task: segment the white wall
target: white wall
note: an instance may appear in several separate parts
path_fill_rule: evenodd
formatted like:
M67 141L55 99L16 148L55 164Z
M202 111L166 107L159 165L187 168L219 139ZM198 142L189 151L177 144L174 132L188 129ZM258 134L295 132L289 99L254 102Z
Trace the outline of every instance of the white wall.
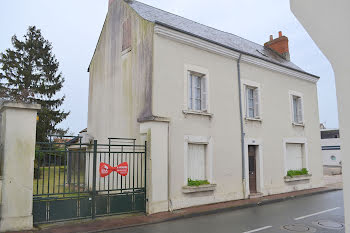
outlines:
M170 196L173 209L197 205L243 198L240 132L237 78L237 65L235 60L230 59L172 41L156 35L154 39L154 67L153 90L153 114L169 118L170 158ZM217 184L216 190L212 192L206 192L191 194L183 194L182 187L186 184L184 146L185 140L192 137L212 137L213 150L212 171L212 183ZM206 72L209 77L210 112L214 116L183 114L186 90L185 91L186 68L194 69Z
M111 3L101 35L89 68L90 75L89 84L88 133L101 143L108 143L108 137L138 138L138 144L143 143L140 140L138 119L150 114L151 106L151 92L152 64L153 24L148 22L137 15L124 0L116 0ZM132 42L131 51L127 53L122 53L123 23L128 18L130 19L132 31Z
M237 73L237 59L215 54L207 51L172 40L156 34L154 38L154 67L153 90L153 111L155 115L166 117L170 120L170 182L170 197L174 209L181 208L189 206L243 198L248 196L243 190L242 177L242 163L240 129L239 100ZM261 182L264 187L262 191L265 195L322 186L322 163L320 146L317 89L317 84L274 71L246 63L244 58L241 67L242 79L261 83L263 111L261 122L244 121L246 138L261 142L261 162L262 168L260 174L264 174ZM184 141L187 136L199 136L212 138L213 142L212 182L218 185L215 191L192 194L184 194L182 188L186 183L185 170ZM284 139L291 139L308 143L309 169L313 175L310 182L294 185L286 184L284 180L285 173L284 164ZM209 78L209 112L213 116L184 114L187 89L185 84L187 68L200 73L205 73ZM305 118L305 126L293 126L291 121L290 100L289 94L291 90L302 93L304 98Z
M263 147L263 160L264 190L261 191L265 194L272 194L301 189L318 187L323 185L322 176L322 164L320 144L318 100L317 97L317 84L264 68L243 62L241 66L241 74L243 83L254 83L260 86L260 111L261 121L244 120L244 126L247 139L248 138L262 141ZM300 185L285 183L284 176L286 176L285 161L285 146L283 141L288 142L302 142L307 144L308 169L312 175L311 182ZM304 126L297 126L292 124L292 113L290 93L297 93L302 94L304 114ZM245 111L245 102L243 97L243 108Z
M324 148L323 150L322 148L323 165L332 166L341 166L342 159L341 156L341 150L335 149L329 150L331 149ZM335 138L331 139L321 139L321 146L324 147L336 147L341 146L341 139L339 138ZM336 156L336 160L332 160L331 157L332 156Z

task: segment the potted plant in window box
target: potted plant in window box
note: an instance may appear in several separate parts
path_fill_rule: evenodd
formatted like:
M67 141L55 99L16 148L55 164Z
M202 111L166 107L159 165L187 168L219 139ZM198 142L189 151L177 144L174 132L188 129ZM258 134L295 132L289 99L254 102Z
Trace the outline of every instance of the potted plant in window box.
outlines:
M184 186L183 188L183 192L186 193L204 192L210 191L214 191L216 187L216 184L211 184L207 181L209 180L196 180L188 179L187 186Z
M310 180L311 176L312 176L306 168L304 168L300 170L290 170L287 172L287 176L284 177L285 181L285 182L289 182L305 180Z

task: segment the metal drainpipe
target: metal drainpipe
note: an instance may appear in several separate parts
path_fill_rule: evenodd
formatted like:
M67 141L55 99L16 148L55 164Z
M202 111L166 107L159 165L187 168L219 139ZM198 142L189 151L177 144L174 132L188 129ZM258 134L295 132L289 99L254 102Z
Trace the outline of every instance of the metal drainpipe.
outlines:
M172 212L173 211L172 200L171 202L170 187L170 181L171 183L170 174L171 176L170 169L170 121L168 124L168 165L167 163L168 168L168 172L167 177L168 175L168 187L167 191L168 193L168 211Z
M245 161L245 136L243 120L243 116L242 97L241 78L240 64L241 60L242 54L240 54L237 63L238 80L239 98L240 119L241 137L241 141L242 161L242 182L244 198L245 198L246 194L246 180Z

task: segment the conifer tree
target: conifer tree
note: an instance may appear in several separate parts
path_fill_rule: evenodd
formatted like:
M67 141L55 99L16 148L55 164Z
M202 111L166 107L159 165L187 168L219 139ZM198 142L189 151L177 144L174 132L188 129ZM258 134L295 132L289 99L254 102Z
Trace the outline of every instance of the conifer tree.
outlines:
M68 130L61 129L56 126L68 117L69 113L59 109L65 100L65 96L59 97L58 94L62 87L64 82L64 78L59 70L59 63L52 51L52 44L42 36L41 31L34 26L30 26L24 36L23 40L18 39L15 34L12 38L12 43L13 47L0 54L0 98L14 101L30 103L36 103L41 104L41 109L38 113L39 119L37 123L37 141L48 141L48 134L64 134Z

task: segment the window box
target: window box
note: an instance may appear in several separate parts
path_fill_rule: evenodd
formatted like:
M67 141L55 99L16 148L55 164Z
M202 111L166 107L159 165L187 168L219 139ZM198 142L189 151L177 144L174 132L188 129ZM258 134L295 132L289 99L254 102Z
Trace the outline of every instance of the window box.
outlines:
M204 192L215 191L217 185L215 184L206 184L208 185L192 186L183 186L182 190L184 191L182 192L186 194L191 193Z
M211 113L199 111L185 110L183 110L183 113L186 115L198 115L210 117L210 118L213 117L213 114Z
M300 175L291 177L289 176L285 176L284 179L285 182L292 182L299 181L310 180L312 176L313 175L310 174L306 175Z

